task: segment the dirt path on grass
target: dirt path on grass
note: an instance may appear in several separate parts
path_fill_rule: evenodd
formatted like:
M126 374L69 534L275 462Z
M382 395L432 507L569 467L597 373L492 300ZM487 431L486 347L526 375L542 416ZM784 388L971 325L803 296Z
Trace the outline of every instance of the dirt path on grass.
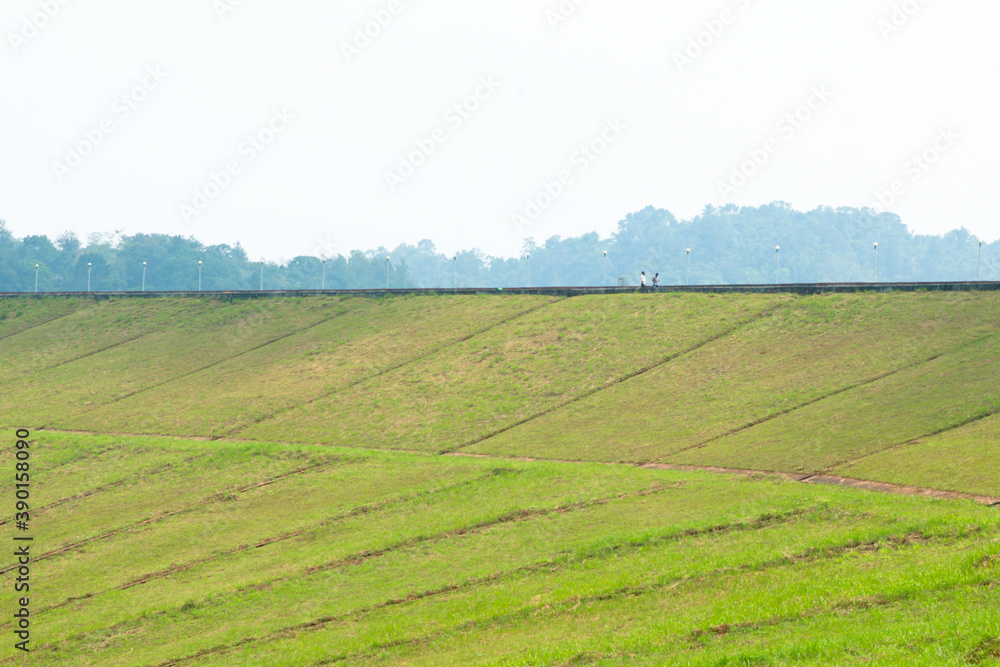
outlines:
M746 476L764 476L812 484L841 486L874 492L952 500L970 500L989 506L1000 507L1000 497L858 479L826 474L808 474L778 471L729 468L710 466L680 465L660 463L633 464L629 463L555 459L510 456L509 457L453 451L439 455L503 461L544 462L579 464L629 465L634 467L689 472L705 472ZM136 434L124 434L37 428L38 431L47 430L54 433L109 436L174 438L182 440L236 442L255 442L257 441L218 437ZM424 456L434 456L426 451L364 449L367 451L387 451ZM363 449L341 445L346 449Z
M704 472L736 475L749 477L756 476L775 478L804 483L847 487L874 492L952 500L971 500L989 506L1000 507L1000 497L987 496L983 495L856 479L838 476L821 474L817 475L776 471L729 468L710 466L680 465L661 463L633 464L592 461L578 461L551 459L537 459L526 457L504 457L458 452L454 452L446 455L472 458L532 462L536 461L562 463L620 465L629 465L642 468L687 472Z

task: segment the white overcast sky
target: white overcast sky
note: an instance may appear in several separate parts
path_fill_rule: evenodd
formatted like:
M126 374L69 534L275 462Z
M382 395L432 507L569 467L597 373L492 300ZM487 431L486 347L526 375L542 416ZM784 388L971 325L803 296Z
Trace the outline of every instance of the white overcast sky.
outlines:
M516 255L525 239L612 232L626 214L652 204L689 219L709 204L757 205L781 199L804 211L819 206L868 206L896 186L892 209L917 233L941 233L963 226L990 242L1000 237L996 185L1000 179L1000 4L993 0L669 0L387 0L330 2L318 0L3 0L0 7L0 213L15 235L124 231L181 234L211 244L241 242L252 257L279 260L432 239L443 252L476 247L494 255ZM434 153L391 189L385 176L428 140ZM449 111L477 92L483 99L462 119ZM734 169L756 172L724 196L719 183L732 183ZM367 26L376 35L347 57L345 50ZM239 169L235 176L218 176L229 165ZM744 163L754 153L763 166ZM247 141L258 135L260 151Z

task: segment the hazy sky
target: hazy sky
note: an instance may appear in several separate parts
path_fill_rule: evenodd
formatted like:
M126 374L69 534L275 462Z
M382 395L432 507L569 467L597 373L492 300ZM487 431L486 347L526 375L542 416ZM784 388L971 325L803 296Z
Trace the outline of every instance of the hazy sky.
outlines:
M709 203L754 205L782 199L796 207L884 205L918 233L940 233L963 225L989 242L1000 237L997 200L1000 139L1000 4L990 0L727 0L709 2L630 0L384 0L340 2L313 0L4 0L0 5L0 215L16 235L122 231L192 235L208 244L242 242L252 258L287 259L433 239L441 251L478 247L492 254L515 255L525 239L612 232L626 214L651 204L688 219Z

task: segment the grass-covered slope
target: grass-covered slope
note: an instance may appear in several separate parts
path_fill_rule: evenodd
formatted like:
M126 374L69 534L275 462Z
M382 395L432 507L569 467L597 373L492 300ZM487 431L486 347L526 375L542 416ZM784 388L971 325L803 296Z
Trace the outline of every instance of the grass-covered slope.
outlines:
M503 295L406 297L381 300L331 297L233 302L194 299L124 300L96 303L62 298L5 302L0 327L0 370L18 389L0 394L0 423L107 433L161 434L336 445L365 448L596 461L651 462L811 473L823 472L1000 496L1000 480L977 472L996 463L995 439L975 426L1000 410L1000 384L995 380L1000 352L1000 301L994 293L904 293L813 296L662 294L567 297ZM963 432L963 466L953 465L948 433ZM918 450L922 473L907 463Z
M447 354L459 342L553 303L551 296L514 299L459 297L436 299L403 298L382 300L364 299L306 300L297 305L293 317L283 317L286 329L278 332L260 322L258 336L268 336L266 343L233 350L223 356L203 354L183 346L174 348L173 355L197 361L197 370L175 369L159 375L160 382L150 383L97 407L79 406L75 413L52 419L54 425L92 430L211 436L229 435L261 421L269 420L318 401L340 402L342 393L360 383L376 381L379 376L435 353ZM135 350L109 351L103 363L127 364ZM225 340L233 327L219 327L208 338ZM298 433L290 430L278 440L298 438Z
M38 433L34 441L38 502L34 515L37 581L32 596L36 664L61 665L609 664L958 664L995 652L1000 631L1000 514L969 501L933 501L776 480L585 463L497 461L479 458L401 454L327 447ZM0 574L0 585L9 589L15 572Z
M869 294L865 295L833 295L795 300L670 363L467 450L491 453L515 451L550 457L637 461L687 459L691 456L672 456L690 450L701 450L712 442L743 431L755 443L758 431L752 427L901 372L919 367L945 352L955 352L996 332L1000 316L1000 300L990 295ZM801 457L787 469L808 468L817 463ZM859 424L847 410L842 416L848 429ZM750 451L762 467L770 464L761 451ZM753 467L748 461L728 459L726 464ZM952 379L963 383L963 373L956 372ZM589 434L585 443L579 439L579 431ZM995 340L984 349L997 349Z
M741 327L784 301L783 297L695 296L684 308L680 297L636 299L629 296L581 297L563 300L493 328L456 345L322 401L310 404L241 432L242 437L328 443L430 451L451 451L605 388Z
M32 428L33 663L50 665L901 665L1000 665L1000 514L975 502L880 494L793 481L812 473L1000 497L1000 382L1000 298L988 293L912 293L815 296L654 294L572 297L498 295L352 299L334 297L230 302L207 299L7 301L0 305L0 425ZM0 588L12 590L10 558L0 563ZM741 476L706 471L720 467L745 469ZM0 654L0 664L15 664L12 651ZM10 514L0 524L13 533Z

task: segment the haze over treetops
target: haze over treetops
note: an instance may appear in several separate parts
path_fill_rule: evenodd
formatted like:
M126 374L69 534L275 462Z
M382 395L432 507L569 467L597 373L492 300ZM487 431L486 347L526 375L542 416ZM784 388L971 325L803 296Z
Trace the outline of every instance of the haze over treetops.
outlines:
M0 218L0 291L35 291L36 272L39 291L87 291L88 283L93 291L186 290L204 290L249 290L266 289L361 289L390 287L514 287L531 286L583 286L616 285L620 276L637 286L640 272L660 273L662 284L736 284L784 282L865 282L875 279L874 242L879 244L878 279L882 281L959 281L1000 279L1000 242L982 242L962 227L941 236L914 235L896 215L867 209L823 207L800 213L783 201L758 207L708 206L692 220L678 220L667 210L649 207L625 216L607 236L594 232L575 237L551 236L543 241L528 234L519 257L495 257L473 248L442 252L431 239L366 250L348 250L337 245L335 231L316 239L312 253L290 259L249 257L239 244L206 246L194 238L156 234L93 234L85 244L69 231L53 241L45 236L13 237ZM780 261L776 262L775 246L781 246Z

